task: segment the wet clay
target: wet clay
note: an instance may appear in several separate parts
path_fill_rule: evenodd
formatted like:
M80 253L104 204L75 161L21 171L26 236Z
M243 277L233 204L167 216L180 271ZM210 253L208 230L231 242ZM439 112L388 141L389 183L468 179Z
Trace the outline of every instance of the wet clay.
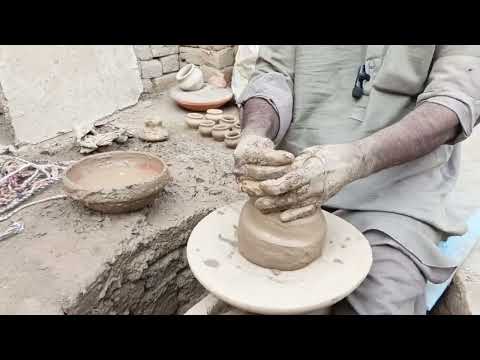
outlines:
M167 166L161 159L150 154L135 152L118 152L104 153L87 157L71 166L65 173L64 182L65 192L73 199L79 201L91 209L107 213L121 213L141 209L150 203L170 180Z
M282 222L279 213L269 214L262 214L254 205L253 197L245 205L241 211L238 228L239 251L246 259L255 264L265 268L289 271L300 269L306 266L316 259L321 255L325 244L326 230L326 220L321 210L316 210L312 215L286 223Z

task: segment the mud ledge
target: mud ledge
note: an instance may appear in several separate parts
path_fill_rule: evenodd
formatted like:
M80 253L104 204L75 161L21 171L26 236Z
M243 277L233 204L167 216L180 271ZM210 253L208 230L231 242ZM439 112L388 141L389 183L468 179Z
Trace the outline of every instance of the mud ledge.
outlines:
M126 144L110 146L103 151L123 150L144 151L158 155L166 162L173 180L150 207L129 214L105 215L89 210L70 200L59 200L45 203L26 209L11 219L25 224L24 232L0 243L0 261L2 265L0 276L0 314L182 314L203 295L204 290L193 277L186 261L185 246L191 231L200 220L214 209L244 198L239 192L232 173L233 151L222 144L202 137L196 132L186 127L183 118L186 112L176 107L167 97L160 96L146 100L107 119L135 131L141 128L145 119L152 114L160 114L170 133L170 140L160 143L146 143L134 138ZM31 160L73 160L82 158L70 133L38 145L21 147L16 154ZM36 200L62 193L62 188L59 184L32 198ZM0 223L0 230L8 226L8 222ZM227 112L235 113L233 106Z

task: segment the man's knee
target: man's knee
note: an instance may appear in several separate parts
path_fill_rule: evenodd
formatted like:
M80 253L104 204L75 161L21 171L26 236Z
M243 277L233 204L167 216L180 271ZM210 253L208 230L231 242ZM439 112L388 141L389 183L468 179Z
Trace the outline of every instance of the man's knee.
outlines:
M389 315L398 314L426 314L425 297L426 280L417 266L408 256L399 249L388 245L376 245L377 241L371 241L372 245L373 262L370 272L360 286L346 299L334 307L333 314L351 314L355 313L372 315L377 314ZM369 231L364 234L370 240L379 236L388 236L378 231Z

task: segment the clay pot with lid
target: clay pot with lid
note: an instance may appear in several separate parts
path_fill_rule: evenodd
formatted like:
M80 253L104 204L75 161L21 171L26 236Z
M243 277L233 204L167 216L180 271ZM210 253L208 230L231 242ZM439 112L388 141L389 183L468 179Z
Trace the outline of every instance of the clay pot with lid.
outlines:
M224 141L225 137L226 134L229 130L227 126L222 124L217 124L219 125L215 125L212 129L212 137L217 141Z
M225 134L225 137L224 142L227 147L234 149L236 148L240 140L241 135L240 131L236 130L231 130Z
M233 129L233 128L237 121L235 117L231 115L223 115L223 116L220 121L220 124L223 124L229 127L229 129Z
M188 64L180 69L176 75L176 79L180 88L185 91L193 91L200 90L204 85L204 79L202 71L194 64Z
M186 122L189 127L197 130L201 122L205 120L203 114L197 113L190 113L185 116L185 120Z
M219 123L223 116L223 110L219 109L208 109L205 116L206 119L209 120L215 121L217 124Z
M210 120L205 120L201 122L199 126L199 131L202 136L208 137L212 135L212 130L215 125L216 125L214 121Z
M239 250L240 254L250 262L265 268L287 271L293 271L304 267L321 256L325 243L327 228L326 220L322 210L318 209L310 216L285 223L280 221L280 213L264 214L254 207L255 198L251 198L243 207L240 215L237 233Z

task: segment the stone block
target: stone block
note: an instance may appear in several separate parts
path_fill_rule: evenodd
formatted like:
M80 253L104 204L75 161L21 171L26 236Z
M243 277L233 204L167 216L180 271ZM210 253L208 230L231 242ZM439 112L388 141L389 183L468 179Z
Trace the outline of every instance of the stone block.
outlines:
M209 54L206 50L198 48L184 47L180 47L180 60L185 63L193 64L197 65L201 65L205 64L205 56Z
M144 90L142 90L146 93L152 93L153 91L153 84L151 79L142 79L143 86Z
M37 143L55 137L60 133L71 131L73 126L79 122L92 123L119 110L136 104L142 91L142 86L138 66L138 61L132 45L105 46L95 45L76 46L66 45L44 45L40 46L22 45L0 45L0 79L3 92L8 101L9 119L18 142Z
M162 76L163 72L163 69L162 64L159 60L153 59L154 60L144 61L140 62L141 66L142 78L148 79Z
M151 49L149 45L134 45L134 50L136 55L139 60L144 60L142 61L150 60L153 58Z
M210 65L218 69L222 69L228 66L232 66L234 64L235 56L234 48L230 47L222 50L216 51L207 51L202 54L204 60L204 64Z
M163 69L163 73L166 73L164 74L175 72L179 70L179 58L177 54L166 56L160 59L162 64Z
M151 45L151 46L153 57L161 57L170 55L174 54L178 54L179 50L179 46L177 45Z
M208 50L212 50L216 51L224 49L230 47L232 47L232 45L198 45L198 47L204 49Z
M154 90L158 92L162 92L167 90L171 87L175 85L176 81L176 73L170 73L158 78L153 79L154 89Z

